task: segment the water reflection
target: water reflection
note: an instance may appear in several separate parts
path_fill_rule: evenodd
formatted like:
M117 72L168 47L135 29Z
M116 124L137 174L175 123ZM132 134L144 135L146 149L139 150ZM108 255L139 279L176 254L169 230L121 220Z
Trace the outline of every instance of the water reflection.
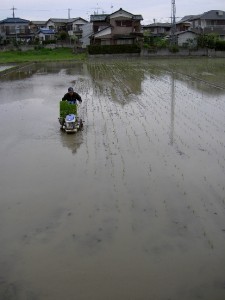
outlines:
M99 62L97 63L90 63L87 65L87 69L95 86L95 91L97 95L104 92L110 95L110 96L113 101L121 103L123 105L135 99L134 96L140 95L142 92L142 82L145 76L145 71L142 69L134 67L128 63L120 62L114 63Z
M200 91L206 95L221 95L225 94L225 88L222 87L214 82L210 82L210 80L202 80L201 78L189 77L180 74L176 74L176 79L181 82L182 82L182 84L186 85L192 90L196 91Z
M10 80L11 81L24 79L29 78L36 74L36 75L40 75L57 74L65 73L65 75L80 75L84 73L83 69L85 65L84 64L83 62L49 62L45 63L33 63L19 67L14 72L10 72L1 77L1 81L6 81Z
M62 64L57 70L54 64L50 64L52 75L47 72L47 66L39 64L32 78L10 82L0 82L1 98L9 102L1 106L0 115L3 121L0 129L1 145L0 177L1 187L0 214L0 253L0 299L94 299L130 299L154 299L155 295L160 299L223 299L222 281L225 272L220 263L224 260L224 179L224 99L219 103L212 97L201 97L199 90L195 91L180 79L179 75L151 67L150 63L141 65L136 62L117 62L94 64L91 73L89 62L74 67ZM58 99L73 79L84 100L82 108L89 127L76 134L70 135L60 131L58 121ZM13 115L17 128L8 133L8 118ZM195 259L196 262L185 276L179 276ZM160 290L158 278L162 278L166 285ZM174 152L179 149L187 156L181 157ZM22 101L9 103L12 96ZM197 276L204 269L204 277ZM213 287L210 282L217 282Z
M74 134L68 134L66 133L62 130L60 130L60 136L61 142L63 146L63 147L67 147L70 151L71 149L72 154L76 154L78 149L79 149L83 142L83 135L82 131L80 131Z
M163 76L169 72L159 65L154 65L147 61L144 64L142 60L139 64L133 61L119 61L113 62L109 61L87 62L88 63L73 61L75 62L58 62L36 63L32 63L22 67L1 77L1 81L12 81L21 80L32 77L34 75L46 75L53 74L79 76L83 76L91 78L92 82L96 86L95 90L101 92L106 90L110 91L111 95L113 96L113 100L120 102L121 93L124 97L124 102L133 100L129 95L140 95L142 91L142 82L144 81L146 73L147 72L149 76ZM193 73L194 77L183 75L185 71L184 69L182 73L176 73L176 79L187 85L190 88L194 90L200 90L206 94L212 95L220 95L225 93L225 89L217 87L216 82L217 73L203 78L201 78L201 74L195 74L193 68ZM213 81L210 79L213 75Z

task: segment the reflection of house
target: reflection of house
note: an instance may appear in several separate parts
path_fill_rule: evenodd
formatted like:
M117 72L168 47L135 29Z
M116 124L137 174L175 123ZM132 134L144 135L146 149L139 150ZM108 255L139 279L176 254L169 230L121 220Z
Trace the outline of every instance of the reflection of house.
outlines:
M162 37L168 35L170 35L171 31L171 23L152 23L154 24L144 25L142 27L144 32L148 32L151 36L158 37Z
M3 38L4 39L11 39L13 38L19 40L28 39L31 37L30 34L29 23L30 21L23 19L14 17L12 18L8 18L1 21L0 22L0 34Z
M90 20L93 24L93 34L91 40L91 44L108 45L131 44L133 44L141 40L142 40L143 35L141 26L140 21L143 20L142 15L134 15L120 8L119 10L109 15L104 14L102 15L91 15Z
M37 35L41 41L45 41L54 40L55 38L55 31L51 29L46 28L42 28L38 30Z

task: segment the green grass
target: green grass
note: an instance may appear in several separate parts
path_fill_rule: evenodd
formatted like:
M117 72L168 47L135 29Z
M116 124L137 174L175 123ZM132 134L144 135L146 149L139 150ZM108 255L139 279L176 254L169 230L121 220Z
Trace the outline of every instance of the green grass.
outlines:
M9 51L1 52L0 55L0 62L1 64L8 63L15 63L34 62L53 61L74 60L83 60L87 57L85 53L78 54L74 54L70 48L58 48L56 49L42 49L38 50L18 51Z

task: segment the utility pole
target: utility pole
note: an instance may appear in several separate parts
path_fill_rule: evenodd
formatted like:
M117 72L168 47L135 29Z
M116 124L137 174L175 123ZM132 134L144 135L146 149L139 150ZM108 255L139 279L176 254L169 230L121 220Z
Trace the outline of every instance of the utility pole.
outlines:
M15 18L15 12L14 11L18 9L16 7L15 9L13 5L13 8L10 9L13 10L13 18Z
M16 44L17 42L17 30L19 30L19 28L17 28L17 26L15 16L15 10L18 9L13 6L11 9L13 12L13 17L15 25L15 34Z
M70 11L73 9L68 8L68 19L70 19Z
M172 0L171 13L171 43L172 45L176 45L176 38L175 34L176 30L176 9L175 0Z

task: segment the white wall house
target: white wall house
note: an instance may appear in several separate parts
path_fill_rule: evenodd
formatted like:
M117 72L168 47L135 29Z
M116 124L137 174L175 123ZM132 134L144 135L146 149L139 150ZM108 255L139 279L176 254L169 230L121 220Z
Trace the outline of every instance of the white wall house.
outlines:
M41 28L37 33L38 38L39 36L40 41L45 41L54 40L55 38L55 31L47 28Z
M197 46L197 38L198 34L192 31L184 31L182 32L178 32L176 33L178 46L183 46L188 45L193 47Z
M83 26L89 22L81 18L75 18L70 20L69 20L67 24L68 29L68 33L70 36L75 35L79 36L79 35L81 36L82 34Z
M86 48L89 44L90 46L90 37L92 36L93 32L93 23L88 23L82 26L82 38L80 39L82 46L82 48Z

